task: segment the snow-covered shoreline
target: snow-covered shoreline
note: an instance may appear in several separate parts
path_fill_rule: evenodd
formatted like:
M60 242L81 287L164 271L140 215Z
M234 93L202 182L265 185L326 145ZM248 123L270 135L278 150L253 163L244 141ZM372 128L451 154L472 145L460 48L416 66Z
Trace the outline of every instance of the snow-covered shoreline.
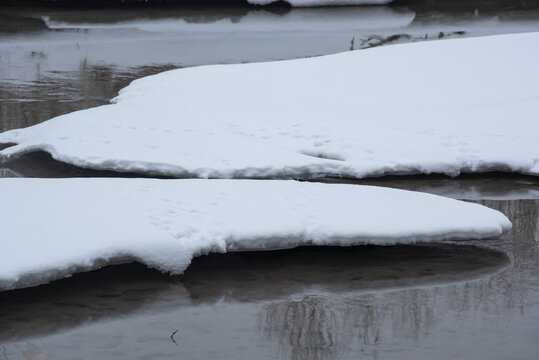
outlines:
M318 184L287 181L225 180L84 179L0 179L2 195L2 251L0 255L0 288L9 289L36 285L109 264L136 260L165 272L180 273L189 265L192 258L204 253L285 248L307 245L342 245L415 243L497 237L512 227L510 221L500 212L479 205L422 193L368 186Z
M121 91L114 104L67 114L29 128L13 130L0 134L0 143L15 143L19 144L0 151L0 156L13 156L38 150L49 152L56 160L82 167L183 177L220 178L348 176L359 178L368 176L439 173L454 176L464 172L508 171L534 175L539 174L539 102L535 101L539 90L539 48L532 45L539 42L539 32L398 45L306 59L252 64L204 66L170 71L137 80Z
M293 7L307 7L330 6L347 6L370 5L384 5L388 4L394 0L283 0L288 4ZM268 5L276 2L279 0L247 0L247 2L253 5Z

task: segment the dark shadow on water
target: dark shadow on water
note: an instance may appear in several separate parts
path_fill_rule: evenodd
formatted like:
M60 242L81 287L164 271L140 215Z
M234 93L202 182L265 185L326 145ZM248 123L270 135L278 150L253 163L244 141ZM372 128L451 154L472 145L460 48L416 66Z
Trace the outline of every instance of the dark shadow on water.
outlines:
M513 200L518 199L539 199L539 178L535 176L518 174L506 172L488 172L486 173L468 174L464 173L456 177L451 177L439 174L417 175L399 175L367 178L361 179L329 177L321 178L313 181L335 184L349 184L379 186L397 188L406 190L426 192L449 197L474 200L485 199Z
M196 258L186 272L180 276L171 277L136 263L111 266L95 271L75 275L69 278L32 288L0 292L0 342L53 333L104 319L112 319L127 315L145 312L155 313L168 309L227 301L252 303L281 300L297 295L344 294L367 293L398 289L419 288L465 281L497 272L508 264L508 258L503 252L466 245L438 245L402 245L387 247L378 246L336 247L302 247L290 250L220 254L213 254Z
M462 281L497 271L508 263L508 259L503 252L467 245L434 244L434 245L361 246L349 247L301 247L290 250L263 252L222 254L214 254L197 258L182 277L182 282L194 300L213 301L222 298L240 301L260 301L288 296L292 294L309 292L313 289L319 292L341 293L402 288L411 288Z
M38 151L22 155L19 157L0 162L0 177L19 177L42 178L66 178L89 177L112 177L135 178L171 178L164 176L156 176L151 173L141 174L125 172L120 172L104 170L95 170L82 168L54 160L50 154L42 151Z
M0 292L0 322L4 325L0 326L0 341L10 338L17 338L41 333L45 334L73 327L84 322L89 322L112 316L119 316L131 313L138 309L153 295L173 284L173 279L159 272L150 270L142 264L134 264L111 266L95 271L79 274L66 279L52 282L46 285L18 290Z
M461 13L466 11L474 13L475 9L482 12L494 12L502 10L509 11L539 9L539 0L523 0L519 1L509 0L468 0L464 1L446 0L393 0L390 6L406 6L420 13L424 13L429 11L448 12L457 12Z
M339 184L350 184L379 186L426 192L461 199L539 199L539 177L520 175L512 173L491 172L478 174L462 174L454 178L448 176L432 174L428 175L390 176L360 179L328 177L311 180L292 178L280 178ZM170 179L178 177L152 173L134 173L103 170L95 170L82 168L54 160L51 155L45 152L40 151L30 153L4 161L0 160L0 177L64 178L79 177L102 177L153 178ZM14 144L0 144L0 150L7 147Z
M132 69L118 69L114 67L92 65L83 60L75 71L40 71L32 81L27 82L22 79L0 79L0 122L0 132L12 129L31 126L52 118L58 116L80 110L108 104L112 98L118 94L119 90L127 86L133 80L165 71L182 67L176 64L143 66ZM35 62L47 61L47 54L38 51L30 53L30 57L36 57Z

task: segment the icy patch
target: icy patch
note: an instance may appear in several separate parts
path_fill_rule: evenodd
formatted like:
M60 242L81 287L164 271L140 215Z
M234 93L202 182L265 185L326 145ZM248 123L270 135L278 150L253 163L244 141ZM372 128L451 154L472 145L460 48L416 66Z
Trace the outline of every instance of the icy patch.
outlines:
M539 32L389 46L307 59L238 65L205 66L175 70L137 80L121 91L114 104L68 114L28 128L0 133L0 142L19 144L0 151L0 155L12 156L38 150L48 151L56 160L87 168L168 175L218 178L343 176L356 178L388 174L440 173L455 176L463 172L509 171L535 175L539 174L539 69L537 65L539 56Z
M0 288L7 289L36 285L80 271L97 268L109 263L137 260L151 267L175 274L181 273L195 256L211 252L287 248L302 245L327 245L386 244L428 242L456 239L475 239L498 236L512 226L503 214L483 206L422 193L368 186L315 184L290 181L220 180L92 179L0 179L2 194L1 221Z

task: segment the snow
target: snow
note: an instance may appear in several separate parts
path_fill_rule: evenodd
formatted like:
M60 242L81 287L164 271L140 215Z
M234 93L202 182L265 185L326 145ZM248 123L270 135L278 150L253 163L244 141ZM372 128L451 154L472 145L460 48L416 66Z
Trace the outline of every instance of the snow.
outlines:
M352 8L336 7L334 8L312 8L294 9L282 14L277 14L267 11L253 10L240 15L228 16L224 15L216 18L185 16L172 12L167 17L147 18L104 18L96 16L81 20L80 13L73 15L64 12L40 17L48 30L133 30L152 33L152 35L168 33L177 37L188 34L211 34L215 33L228 35L251 34L263 34L266 39L274 33L285 33L289 36L293 36L296 32L301 31L304 36L315 31L321 36L325 32L346 32L345 41L350 41L349 35L362 31L366 34L383 31L393 31L406 28L414 21L415 13L407 9L396 11L387 7L358 7ZM121 31L124 38L132 36L132 34ZM31 45L38 45L38 41L33 41ZM108 32L107 37L116 35ZM21 42L21 38L17 38L17 43Z
M283 0L288 3L294 7L302 7L325 6L344 6L367 5L384 5L389 3L393 0ZM266 5L279 1L277 0L247 0L249 4L258 5Z
M57 160L87 168L177 176L221 178L346 176L357 178L390 174L440 173L455 176L463 172L508 171L539 175L539 66L539 32L397 45L306 59L250 64L204 66L175 70L137 80L121 91L114 104L67 114L34 126L0 134L0 143L19 144L0 151L0 155L9 157L39 150L47 151Z
M336 185L277 180L211 180L189 179L183 180L79 178L75 179L0 179L2 195L1 219L0 290L31 286L108 264L137 260L151 267L174 274L181 273L195 256L211 252L219 252L287 248L302 245L320 245L393 244L496 237L511 228L511 223L503 214L483 206L428 194L372 186Z

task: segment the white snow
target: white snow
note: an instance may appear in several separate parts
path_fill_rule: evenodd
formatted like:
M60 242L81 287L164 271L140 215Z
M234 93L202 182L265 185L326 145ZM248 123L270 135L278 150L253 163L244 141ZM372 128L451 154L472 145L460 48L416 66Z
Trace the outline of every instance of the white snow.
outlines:
M136 260L162 271L181 274L193 257L204 253L293 247L303 244L325 245L384 244L425 242L495 237L510 229L511 223L503 214L483 206L427 194L379 187L351 185L336 185L268 180L185 180L80 178L76 179L0 179L2 206L0 210L1 227L0 289L31 286L111 263Z
M307 59L251 64L205 66L175 70L137 80L121 91L114 104L68 114L31 127L0 134L0 143L15 143L19 145L4 149L0 154L8 157L36 150L48 151L57 160L84 167L167 175L228 178L290 176L316 177L326 175L360 177L390 174L442 173L454 176L462 172L509 171L539 175L539 56L539 32L397 45Z
M294 7L302 7L325 6L345 6L368 5L383 5L389 3L394 0L283 0L288 3ZM250 4L257 5L267 5L275 2L279 0L247 0Z
M93 30L135 30L152 33L152 35L167 33L173 34L175 38L196 33L207 34L220 33L229 36L249 33L262 34L267 39L274 33L286 33L289 37L301 32L304 36L315 31L321 36L323 32L346 32L345 44L351 40L348 36L361 31L368 34L407 28L413 21L416 14L408 9L396 11L387 7L359 7L351 8L338 7L334 8L316 8L294 9L284 14L277 14L267 11L249 11L241 15L217 18L184 16L153 18L135 18L123 20L102 18L96 17L101 21L81 21L79 12L72 16L63 12L52 16L42 16L42 20L49 30L84 30L88 32ZM132 35L123 31L124 41ZM115 33L107 32L106 37L115 37ZM33 41L31 45L39 45L37 41ZM17 38L17 43L21 43L21 39ZM140 34L136 35L141 40ZM73 39L65 39L66 42Z

